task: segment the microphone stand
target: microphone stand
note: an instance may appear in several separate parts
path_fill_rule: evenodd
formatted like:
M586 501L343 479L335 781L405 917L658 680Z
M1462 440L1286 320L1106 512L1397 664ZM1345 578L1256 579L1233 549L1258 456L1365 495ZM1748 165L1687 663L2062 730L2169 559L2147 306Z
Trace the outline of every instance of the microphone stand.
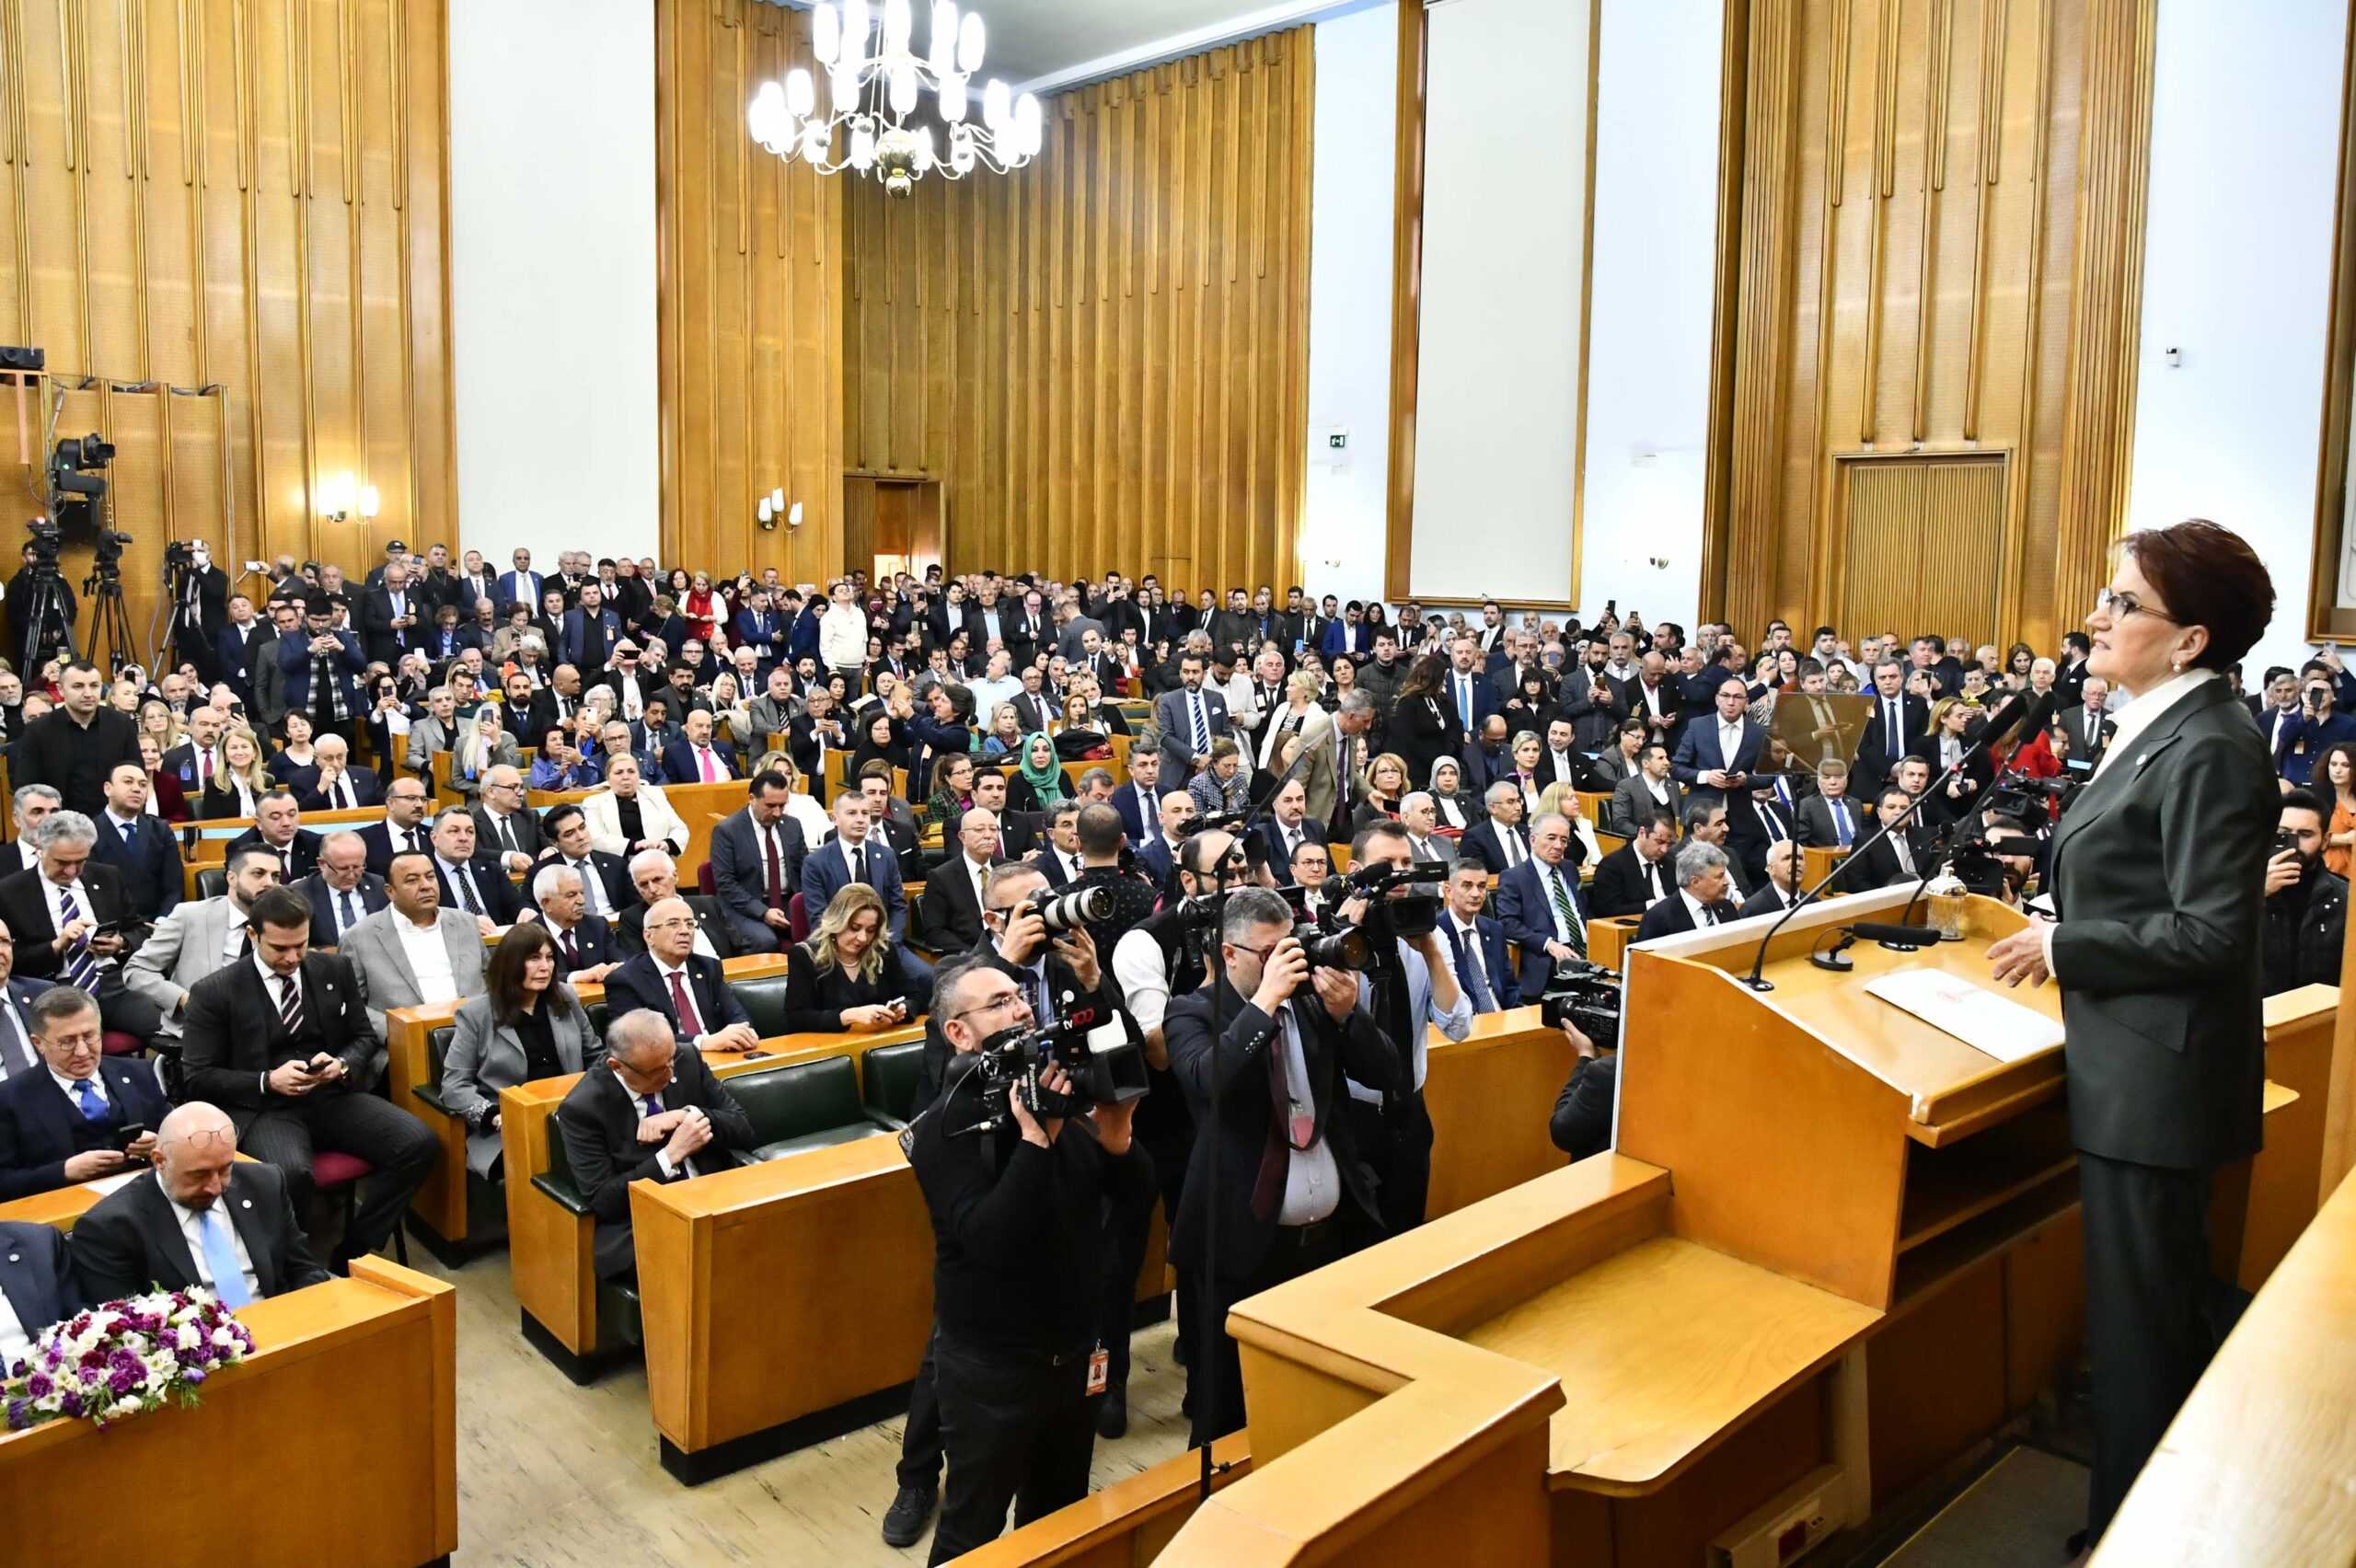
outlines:
M1877 825L1876 831L1853 847L1849 859L1853 859L1919 813L1921 803L2020 725L2022 719L2031 714L2038 704L2034 700L2008 706L1992 718L1978 740L1900 813ZM1838 865L1792 903L1761 940L1751 969L1741 982L1756 992L1767 992L1774 987L1761 974L1770 943L1793 917L1819 897L1843 868Z
M1223 1329L1213 1283L1217 1276L1220 1107L1226 1085L1220 1075L1220 1051L1224 1042L1227 976L1223 952L1223 924L1228 894L1223 866L1213 873L1213 891L1206 904L1209 917L1205 934L1207 976L1211 991L1211 1090L1204 1129L1210 1141L1206 1173L1211 1194L1205 1212L1205 1254L1195 1358L1209 1373L1201 1390L1206 1431L1216 1435L1218 1389L1216 1342ZM1296 778L1311 752L1305 740L1293 761L1232 831L1238 850L1284 788ZM1211 1496L1216 1468L1213 1459L1214 1438L1201 1445L1197 1503L1207 1505Z

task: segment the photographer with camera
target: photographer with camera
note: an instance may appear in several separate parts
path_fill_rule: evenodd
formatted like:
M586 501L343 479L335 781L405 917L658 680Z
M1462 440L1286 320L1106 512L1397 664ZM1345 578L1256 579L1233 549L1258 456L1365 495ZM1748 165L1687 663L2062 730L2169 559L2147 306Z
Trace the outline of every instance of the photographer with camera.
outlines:
M2300 671L2300 709L2286 735L2287 748L2279 757L2280 777L2293 786L2307 786L2315 764L2331 744L2356 739L2356 719L2337 710L2337 689L2328 668L2312 661Z
M1089 1401L1104 1387L1107 1354L1097 1342L1098 1307L1107 1244L1103 1217L1152 1193L1152 1161L1132 1137L1132 1103L1098 1103L1082 1115L1065 1110L1070 1082L1061 1066L1047 1064L1033 1086L1018 1079L1006 1091L1004 1114L976 1124L987 1103L980 1055L1035 1021L1021 984L998 962L976 955L945 964L937 979L932 1012L957 1063L941 1101L914 1122L903 1137L934 1227L936 1330L930 1355L946 1464L945 1493L929 1562L939 1564L997 1538L1012 1502L1018 1527L1085 1496L1094 1435Z
M1369 1245L1381 1235L1372 1173L1359 1158L1345 1078L1387 1090L1401 1068L1398 1052L1358 1002L1358 980L1346 970L1311 964L1296 936L1292 908L1273 891L1246 887L1229 894L1220 933L1226 978L1216 993L1207 987L1172 1005L1164 1023L1170 1060L1197 1126L1207 1124L1214 1096L1218 1103L1218 1183L1211 1180L1212 1139L1196 1138L1170 1243L1171 1257L1207 1292L1222 1325L1231 1305ZM1238 1350L1223 1330L1190 1361L1191 1444L1203 1445L1246 1424ZM1210 1251L1215 1206L1217 1253Z
M1438 931L1444 867L1415 864L1407 833L1394 822L1376 822L1360 830L1352 845L1350 894L1335 910L1333 924L1357 928L1367 940L1365 963L1356 978L1359 1001L1395 1058L1395 1069L1378 1084L1351 1073L1349 1113L1357 1144L1379 1179L1380 1216L1391 1235L1422 1224L1428 1193L1433 1132L1423 1094L1426 1067L1426 1021L1438 1025L1446 1038L1459 1042L1470 1033L1473 1014Z
M1576 1055L1571 1073L1559 1095L1550 1120L1550 1139L1575 1162L1610 1147L1616 1092L1617 1042L1600 1045L1581 1031L1568 1017L1550 1017L1572 1045ZM1551 1014L1555 1010L1550 1003L1546 1010Z
M2282 794L2278 829L2267 866L2261 932L2265 993L2269 996L2307 984L2339 985L2349 897L2349 882L2324 868L2320 858L2327 813L2321 801L2306 789L2292 789Z

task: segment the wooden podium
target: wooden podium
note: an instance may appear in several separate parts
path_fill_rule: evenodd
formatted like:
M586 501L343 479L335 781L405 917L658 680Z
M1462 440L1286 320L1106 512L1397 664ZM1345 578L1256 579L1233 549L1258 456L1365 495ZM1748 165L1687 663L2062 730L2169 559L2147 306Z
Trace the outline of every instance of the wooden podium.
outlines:
M1999 904L1971 900L1967 940L1901 952L1859 943L1848 974L1812 967L1807 952L1850 921L1896 918L1904 893L1851 897L1802 913L1769 948L1766 993L1740 983L1770 921L1744 922L1651 943L1628 954L1616 1151L1537 1178L1237 1307L1230 1324L1242 1348L1253 1469L1190 1518L1160 1562L1411 1562L1439 1548L1465 1561L1633 1565L1697 1562L1711 1542L1805 1520L1830 1536L1910 1502L2070 1366L2080 1331L2074 1181L2058 1047L2003 1063L1864 992L1873 977L1912 965L1985 981L1984 949L2023 919ZM2060 997L2051 987L2010 995L2056 1020Z

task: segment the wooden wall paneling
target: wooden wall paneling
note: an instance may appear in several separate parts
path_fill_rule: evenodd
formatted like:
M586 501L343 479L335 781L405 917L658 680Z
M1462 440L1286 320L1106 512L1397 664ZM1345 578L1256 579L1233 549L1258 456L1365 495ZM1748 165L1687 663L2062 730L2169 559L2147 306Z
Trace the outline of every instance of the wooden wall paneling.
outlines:
M1722 110L1748 100L1751 0L1726 0L1722 23L1720 123L1708 404L1704 462L1704 489L1700 548L1700 615L1704 617L1725 619L1730 533L1728 519L1732 489L1737 347L1741 321L1740 291L1748 188L1748 117Z
M1426 159L1425 138L1428 59L1427 9L1421 0L1400 0L1394 151L1394 234L1385 595L1395 601L1408 596L1411 559L1418 375L1422 233Z
M60 434L101 431L121 448L110 480L110 524L135 536L124 555L125 598L135 634L147 630L167 538L205 536L225 566L275 550L364 567L391 536L447 536L455 522L446 329L445 83L443 0L63 0L8 6L0 17L0 139L7 145L0 308L12 340L42 346L61 383L92 387L68 398ZM328 525L312 512L318 479L348 469L384 498L375 528ZM78 582L90 550L70 543L64 564Z
M2339 605L2349 575L2342 565L2347 559L2351 404L2356 402L2356 200L2351 200L2350 180L2356 174L2356 27L2350 28L2343 61L2343 86L2333 247L2316 490L2316 513L2306 616L2307 634L2312 640L2345 641L2356 636L2356 612Z
M845 307L853 363L847 371L842 431L848 472L933 477L942 481L949 565L1032 567L1062 575L1161 569L1173 586L1282 584L1291 577L1305 473L1307 211L1313 55L1302 29L1076 89L1048 102L1043 154L1015 175L925 183L901 202L861 181L845 189L852 284Z
M1811 6L1745 7L1743 57L1724 70L1732 121L1721 145L1740 166L1739 190L1725 176L1703 600L1750 638L1771 617L1832 621L1853 636L1885 627L1855 624L1842 591L1850 560L1842 463L1867 456L2004 457L1969 483L2001 475L2002 525L1992 544L1997 590L1965 623L1898 627L2049 645L2080 617L2122 506L2132 362L2150 69L2148 6L2119 0L1826 0ZM2100 228L2099 251L2077 243Z

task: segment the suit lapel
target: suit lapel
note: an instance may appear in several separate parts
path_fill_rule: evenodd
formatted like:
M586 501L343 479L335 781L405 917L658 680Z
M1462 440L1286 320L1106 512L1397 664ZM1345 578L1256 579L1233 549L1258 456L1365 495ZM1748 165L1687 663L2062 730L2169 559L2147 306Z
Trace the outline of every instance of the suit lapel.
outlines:
M227 1206L231 1219L245 1242L255 1274L259 1292L263 1297L275 1294L278 1287L271 1234L265 1228L263 1216L254 1205L253 1178L241 1178L233 1166L232 1179L220 1202Z
M2189 719L2221 700L2234 700L2223 681L2212 679L2182 700L2133 740L2134 755L2120 755L2084 790L2057 830L2048 859L2049 881L2058 888L2058 870L2063 847L2092 822L2100 818L2122 799L2145 766L2180 738L2182 727Z
M178 1214L161 1190L158 1178L149 1172L133 1189L142 1193L137 1210L139 1223L147 1230L152 1254L175 1265L179 1270L177 1282L158 1279L157 1283L182 1289L198 1279L195 1262L186 1237L178 1224Z

